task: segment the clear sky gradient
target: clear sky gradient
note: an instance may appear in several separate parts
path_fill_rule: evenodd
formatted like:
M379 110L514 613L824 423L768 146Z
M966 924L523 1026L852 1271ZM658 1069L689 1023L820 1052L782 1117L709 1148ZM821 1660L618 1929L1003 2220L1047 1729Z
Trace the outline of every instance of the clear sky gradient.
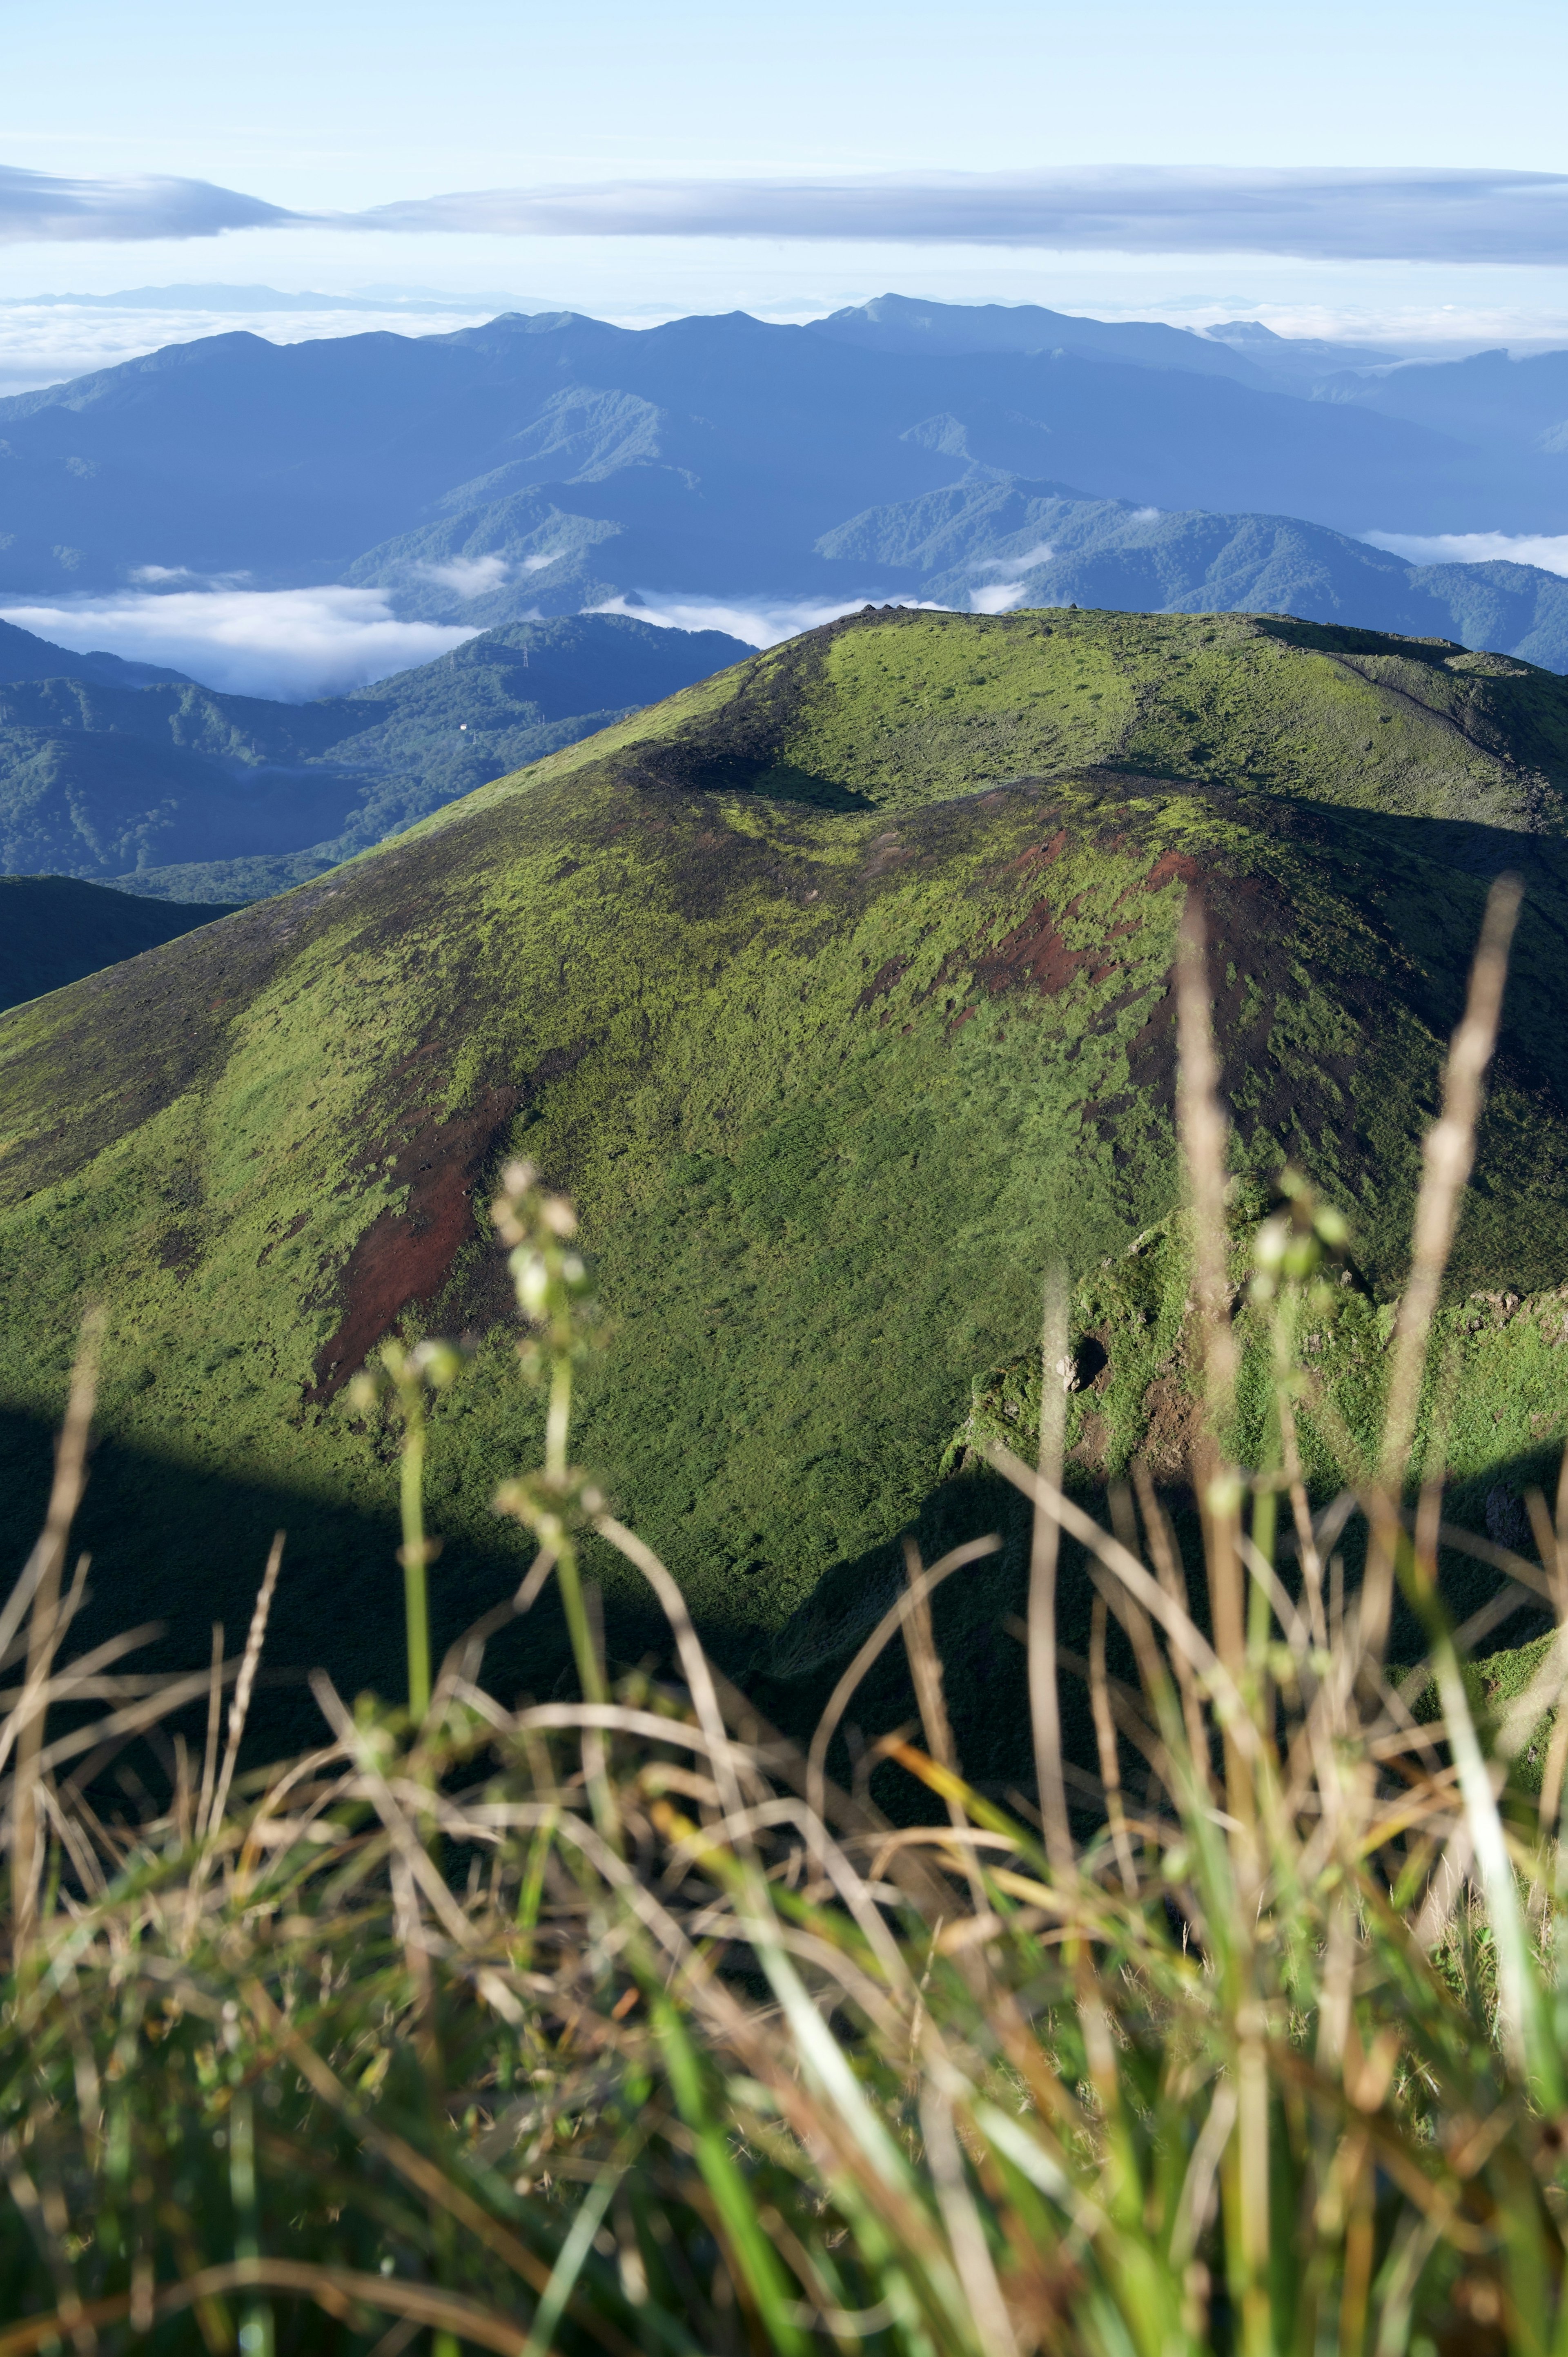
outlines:
M450 192L595 182L1041 169L1076 166L1412 166L1568 172L1568 8L1541 0L1133 0L1087 9L1079 0L1002 0L975 11L935 0L797 0L789 10L736 10L732 0L597 0L592 8L484 0L450 13L401 0L274 0L257 11L182 0L66 0L31 8L5 9L0 160L32 171L95 178L155 173L208 180L292 210L355 211ZM381 233L312 226L252 229L190 241L15 242L0 251L0 294L223 278L341 290L381 281L461 292L497 288L612 313L726 307L808 310L883 288L1106 310L1262 309L1305 327L1395 317L1519 337L1568 328L1568 272L1559 265L1348 263L1176 253L1135 256L892 241Z

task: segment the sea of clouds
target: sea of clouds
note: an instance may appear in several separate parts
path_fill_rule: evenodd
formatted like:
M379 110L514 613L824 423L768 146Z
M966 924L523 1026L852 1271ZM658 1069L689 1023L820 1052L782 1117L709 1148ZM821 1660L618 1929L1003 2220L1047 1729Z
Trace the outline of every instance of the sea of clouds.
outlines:
M615 597L586 610L597 613L623 614L657 626L693 630L722 630L760 649L768 647L860 608L869 601L864 597L832 601L703 598L648 593ZM927 601L899 601L920 604L928 610L945 610Z
M256 590L242 579L198 580L146 566L133 588L70 601L19 599L0 607L0 617L73 652L103 651L174 669L217 691L295 702L346 692L424 663L478 635L474 628L402 619L389 591L329 584L283 590ZM648 592L620 594L586 609L684 630L720 630L760 650L861 608L866 597L831 600ZM1568 535L1515 535L1495 533L1414 536L1372 532L1364 540L1412 564L1477 563L1504 559L1568 576ZM975 580L967 592L967 610L990 616L1012 611L1030 602L1029 569L1050 561L1051 546L1043 543L1020 554L978 562L972 571L1004 577ZM502 559L454 560L450 586L476 595L497 587ZM924 610L951 610L932 600L919 600Z
M229 581L180 587L164 568L146 567L139 587L65 602L18 599L0 607L0 618L75 652L102 651L177 671L216 691L294 702L348 692L421 664L478 635L475 629L399 619L383 589L325 586L263 591ZM666 595L651 592L614 597L588 609L685 630L721 630L761 650L861 608L865 598L826 601ZM976 588L970 602L976 612L1001 612L1022 601L1024 584Z
M429 661L477 634L472 629L398 619L382 590L330 585L268 592L231 584L185 588L129 590L67 603L17 602L0 608L0 617L73 652L102 651L177 670L217 691L296 702L339 694Z
M341 309L206 308L173 304L162 310L141 306L76 305L50 298L33 302L13 299L0 306L0 397L35 390L106 370L173 345L240 330L282 345L380 331L413 337L448 333L494 317L497 305L464 313L448 307L424 312L405 305L377 311L357 304Z

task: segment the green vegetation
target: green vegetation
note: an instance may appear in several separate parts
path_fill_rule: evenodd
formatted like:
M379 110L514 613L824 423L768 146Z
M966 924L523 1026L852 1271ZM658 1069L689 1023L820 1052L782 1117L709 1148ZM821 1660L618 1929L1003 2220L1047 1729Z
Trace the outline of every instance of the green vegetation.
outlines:
M224 907L148 901L63 877L0 877L0 1010L57 989L225 915Z
M1163 1480L1181 1478L1197 1415L1191 1260L1184 1214L1155 1226L1083 1280L1070 1302L1067 1458L1097 1480L1124 1479L1139 1460ZM1442 1459L1461 1521L1485 1526L1487 1483L1496 1484L1499 1467L1512 1467L1517 1512L1493 1506L1528 1543L1520 1481L1547 1482L1568 1430L1568 1283L1533 1295L1486 1289L1455 1298L1440 1312L1434 1333L1433 1366L1416 1429L1416 1459ZM1348 1264L1300 1343L1311 1386L1299 1418L1302 1463L1311 1491L1331 1491L1352 1468L1374 1465L1396 1319L1394 1303L1371 1298ZM1041 1374L1038 1350L1024 1352L976 1380L969 1414L948 1448L944 1470L982 1460L997 1439L1028 1456L1038 1443ZM1273 1387L1271 1319L1242 1297L1237 1307L1239 1454L1250 1463L1264 1455ZM1253 1229L1264 1208L1262 1189L1242 1186L1231 1213L1238 1285Z
M0 639L0 866L114 881L143 895L235 903L277 892L313 877L476 786L567 745L745 653L744 643L722 633L666 630L625 616L591 615L488 631L434 662L349 694L296 705L216 693L172 674L149 673L31 640L20 658Z
M272 1658L400 1691L397 1626L377 1604L396 1484L386 1431L352 1412L342 1387L382 1338L469 1333L478 1365L430 1411L429 1483L436 1651L527 1552L488 1502L537 1430L508 1374L511 1348L475 1200L510 1154L574 1192L614 1340L582 1382L579 1444L618 1511L656 1545L733 1666L783 1628L822 1581L862 1583L929 1496L975 1375L1031 1344L1042 1269L1090 1270L1174 1208L1172 943L1189 883L1208 905L1220 1049L1240 1169L1265 1186L1289 1157L1349 1213L1372 1300L1399 1289L1418 1154L1490 870L1518 863L1530 878L1477 1180L1455 1251L1454 1289L1542 1293L1563 1279L1568 1046L1559 1021L1568 683L1447 648L1256 619L869 613L745 664L456 804L333 875L7 1017L0 1029L4 1381L18 1500L41 1483L82 1301L108 1301L102 1452L85 1524L104 1596L167 1622L169 1658L198 1658L213 1615L236 1622L273 1527L292 1534ZM497 1673L539 1693L568 1672L562 1631L529 1622ZM622 1659L642 1647L635 1591L591 1540Z

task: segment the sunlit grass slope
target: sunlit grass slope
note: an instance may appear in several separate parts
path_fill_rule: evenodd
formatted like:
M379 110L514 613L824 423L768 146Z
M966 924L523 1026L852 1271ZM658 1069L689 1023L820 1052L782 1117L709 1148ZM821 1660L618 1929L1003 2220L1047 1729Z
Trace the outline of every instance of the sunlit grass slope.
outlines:
M1521 865L1529 881L1503 1047L1455 1283L1539 1291L1568 1275L1568 1049L1561 1027L1568 681L1449 647L1262 619L1027 613L991 619L883 609L792 642L472 795L344 869L0 1021L1 1377L24 1463L38 1468L84 1301L111 1308L92 1546L117 1612L157 1610L185 1652L217 1612L237 1620L274 1522L292 1530L274 1660L314 1658L395 1689L397 1631L379 1532L392 1480L386 1435L360 1427L341 1395L348 1375L392 1327L473 1333L478 1359L437 1415L431 1461L437 1609L452 1618L494 1595L506 1543L484 1502L528 1445L494 1253L479 1228L487 1173L519 1151L577 1199L616 1336L590 1385L576 1445L714 1625L779 1627L823 1573L886 1539L929 1491L975 1373L1028 1345L1047 1261L1083 1273L1169 1211L1176 1194L1168 965L1185 894L1196 882L1208 906L1220 1041L1241 1158L1264 1179L1289 1155L1346 1206L1373 1296L1397 1288L1419 1151L1490 873Z

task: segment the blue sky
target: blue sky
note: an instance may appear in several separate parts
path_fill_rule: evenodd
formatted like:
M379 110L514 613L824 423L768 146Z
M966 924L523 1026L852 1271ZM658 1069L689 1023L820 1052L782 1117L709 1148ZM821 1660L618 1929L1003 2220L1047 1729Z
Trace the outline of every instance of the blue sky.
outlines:
M1455 0L1170 5L997 0L980 12L927 0L805 0L766 13L705 0L596 0L592 8L473 0L458 13L393 0L272 0L263 11L171 0L56 0L53 7L7 11L0 161L22 171L97 182L157 175L205 181L287 211L321 215L413 206L398 231L287 222L204 237L18 239L0 246L0 294L220 279L332 288L409 283L458 294L502 290L614 313L688 308L811 309L881 289L1051 301L1079 310L1264 309L1284 326L1388 321L1516 336L1568 333L1568 251L1553 205L1503 240L1511 260L1456 261L1438 217L1422 260L1190 250L1179 221L1169 251L1133 253L899 235L895 196L866 236L726 235L734 209L701 201L705 183L768 182L786 227L792 185L848 175L1034 174L1086 167L1259 168L1378 167L1568 173L1568 10L1536 0L1503 0L1482 15ZM628 182L685 187L687 235L555 235L463 226L445 233L420 223L419 205L446 193ZM1365 217L1353 192L1306 193L1328 227Z

